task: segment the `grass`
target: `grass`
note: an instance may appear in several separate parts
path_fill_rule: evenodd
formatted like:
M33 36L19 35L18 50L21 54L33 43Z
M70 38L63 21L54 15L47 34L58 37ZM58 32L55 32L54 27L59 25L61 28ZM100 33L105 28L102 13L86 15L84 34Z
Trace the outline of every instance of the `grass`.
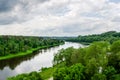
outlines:
M48 68L40 72L41 77L45 80L47 80L53 76L54 68L55 67L51 67L49 68Z
M40 74L43 79L44 80L49 80L52 76L53 78L53 74L56 68L58 68L62 66L64 66L64 62L63 62L61 63L60 63L56 65L55 65L52 67L47 68L43 68L43 70L41 70Z
M11 59L11 58L23 56L31 54L35 51L40 50L38 49L43 49L56 46L61 45L59 44L53 44L55 45L44 46L36 48L30 49L32 50L28 50L25 52L21 52L14 54L10 54L5 56L1 56L0 59L0 60Z
M10 55L0 57L0 60L10 59L11 58L18 57L26 55L33 53L33 51L35 51L39 49L40 48L34 48L30 50L28 50L25 52L21 52L14 54L8 54Z
M41 77L43 80L49 80L53 75L54 68L53 67L50 67L43 70L41 72L36 72L36 71L34 71L30 73L23 73L23 74L20 74L16 76L10 77L7 78L7 80L23 80L24 79L24 80L29 80L30 77L31 77L31 73L33 73L35 72L40 75L40 76L37 75L37 76L35 75L32 76L32 78L35 78L36 77L37 78ZM34 76L34 77L33 76ZM31 80L31 79L30 80ZM34 79L33 80L34 80ZM35 80L36 80L36 79Z
M58 68L62 66L64 66L64 62L60 63L56 65L55 65L52 67L46 68L43 70L41 70L40 74L43 79L44 80L49 80L52 76L53 78L53 74L56 68Z

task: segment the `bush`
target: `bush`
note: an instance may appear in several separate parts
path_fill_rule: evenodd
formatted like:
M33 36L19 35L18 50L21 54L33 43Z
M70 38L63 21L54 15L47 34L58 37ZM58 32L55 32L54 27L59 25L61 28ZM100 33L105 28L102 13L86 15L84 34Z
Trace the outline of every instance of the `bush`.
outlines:
M83 75L84 70L84 66L82 64L78 63L78 64L73 65L69 67L57 68L54 73L53 75L54 79L55 80L83 80L84 78L84 73Z
M21 74L14 77L8 78L8 80L34 80L32 79L37 80L44 80L42 79L40 74L34 71L35 72L32 72L28 74Z

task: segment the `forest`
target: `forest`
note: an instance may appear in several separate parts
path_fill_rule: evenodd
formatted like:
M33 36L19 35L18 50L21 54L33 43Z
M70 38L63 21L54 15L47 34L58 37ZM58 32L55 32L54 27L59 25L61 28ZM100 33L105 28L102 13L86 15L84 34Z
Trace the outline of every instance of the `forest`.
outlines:
M80 42L85 42L90 43L87 47L81 48L81 47L77 49L72 47L70 47L66 49L62 49L60 50L54 55L53 66L51 69L46 69L46 68L39 72L33 72L25 74L18 75L14 77L8 78L8 80L33 80L34 77L34 80L45 80L45 78L43 76L42 72L46 71L46 75L44 75L44 76L53 75L50 77L53 77L53 80L120 80L120 39L120 33L113 31L109 31L111 32L108 32L100 34L83 36L80 36L76 38L70 38L65 40L69 41ZM47 72L50 70L50 73Z
M75 49L76 48L70 47L66 49L61 49L56 55L55 53L53 67L52 71L50 71L52 75L54 80L120 80L120 40L116 41L111 44L109 42L105 41L95 42L89 45L88 47ZM8 78L8 80L42 80L46 80L42 77L41 76L41 72L30 72L32 73L18 75L14 77ZM46 76L51 74L49 73ZM44 70L45 69L41 70L44 71Z
M65 49L60 50L59 53L56 54L54 58L54 65L58 65L55 69L53 76L54 80L120 80L120 40L118 41L116 41L111 44L108 42L103 41L91 43L89 47L82 48L76 49L75 49L72 47Z
M20 54L20 52L26 53L25 52L27 51L39 48L39 49L47 47L51 47L57 45L61 43L63 43L63 41L54 39L40 37L36 37L24 36L0 36L0 58L5 56L9 56L13 55Z
M120 39L120 32L113 31L109 31L104 33L99 34L95 34L82 36L80 34L78 37L66 38L62 38L67 41L77 42L84 43L88 44L93 42L96 41L107 41L111 43L113 43L115 41Z
M45 79L44 76L48 76L49 75L53 76L53 80L120 80L120 39L120 33L114 31L111 31L100 34L83 36L80 36L76 38L69 38L65 40L69 41L80 42L86 42L91 44L87 47L81 48L76 49L72 47L70 47L66 49L62 49L57 53L54 55L53 66L50 71L50 74L49 72L49 68L48 71L45 67L47 75L41 76L44 74L40 74L45 71L43 69L42 72L30 72L32 73L18 75L14 77L8 78L8 80L34 80L43 80ZM31 76L29 76L33 73L35 75Z

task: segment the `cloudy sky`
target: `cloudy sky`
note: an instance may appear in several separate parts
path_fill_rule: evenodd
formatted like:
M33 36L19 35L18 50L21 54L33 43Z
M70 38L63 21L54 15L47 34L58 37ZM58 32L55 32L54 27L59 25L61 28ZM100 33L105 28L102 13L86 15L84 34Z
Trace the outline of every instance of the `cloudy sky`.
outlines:
M120 31L120 0L0 0L0 35L21 35L48 36L71 36L84 35L89 34L100 33L112 30Z

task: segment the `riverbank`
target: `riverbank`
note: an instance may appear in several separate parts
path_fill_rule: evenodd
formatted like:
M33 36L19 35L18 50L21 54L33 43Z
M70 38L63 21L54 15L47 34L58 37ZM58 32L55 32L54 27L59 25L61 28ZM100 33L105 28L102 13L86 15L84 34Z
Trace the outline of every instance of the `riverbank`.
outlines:
M0 60L11 59L11 58L23 56L31 54L35 51L42 49L44 49L56 46L64 44L65 43L61 43L59 44L49 45L36 48L30 49L32 50L28 50L25 52L20 52L16 54L8 54L10 55L0 57Z
M53 70L57 68L53 67L55 68L51 70L50 69L40 72L42 71L38 71L42 68L46 68L45 67L49 68L50 67L51 69L53 62L54 54L59 52L59 50L69 48L67 47L71 47L73 46L74 48L78 48L83 46L82 44L70 42L65 42L65 44L49 48L45 49L42 49L34 52L34 54L30 54L25 56L19 57L14 58L6 60L1 60L0 65L1 65L0 68L1 69L0 72L0 80L7 80L8 77L12 77L12 76L16 77L15 79L18 79L17 75L25 74L29 74L29 73L34 71L39 72L37 73L42 75L40 76L44 76L43 79L47 80L51 78L53 76L49 73L52 73L52 71L55 71ZM22 78L23 80L23 75ZM13 80L14 80L14 79L10 79ZM48 75L48 79L47 77ZM47 74L48 73L50 74ZM47 78L44 78L45 77Z
M39 72L35 71L29 73L25 73L12 77L7 78L7 80L20 80L24 77L28 77L27 78L27 79L28 80L28 79L31 80L31 78L37 80L50 80L48 79L52 80L51 79L53 75L54 69L54 67L48 67L50 68L45 68L44 70ZM26 78L23 78L25 79L26 79Z

